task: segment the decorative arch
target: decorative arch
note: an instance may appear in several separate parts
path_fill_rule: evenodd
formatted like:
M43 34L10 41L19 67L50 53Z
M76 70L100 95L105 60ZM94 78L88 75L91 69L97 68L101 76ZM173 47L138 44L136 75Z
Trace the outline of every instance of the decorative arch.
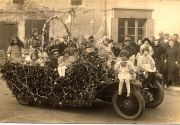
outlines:
M69 37L71 37L71 33L69 29L68 28L68 27L65 23L63 19L56 15L53 16L47 19L43 26L42 31L42 51L43 49L44 42L45 36L45 29L50 22L56 19L57 20L59 20L63 25Z

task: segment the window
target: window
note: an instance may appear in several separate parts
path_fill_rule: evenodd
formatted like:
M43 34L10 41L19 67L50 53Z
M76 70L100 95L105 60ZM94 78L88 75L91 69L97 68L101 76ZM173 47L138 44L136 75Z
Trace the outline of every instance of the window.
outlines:
M136 19L130 18L132 19L128 18L120 18L118 24L119 22L118 27L118 41L121 42L125 39L124 38L125 34L127 34L131 35L131 39L132 41L136 41L140 39L143 39L144 37L144 27L146 19Z

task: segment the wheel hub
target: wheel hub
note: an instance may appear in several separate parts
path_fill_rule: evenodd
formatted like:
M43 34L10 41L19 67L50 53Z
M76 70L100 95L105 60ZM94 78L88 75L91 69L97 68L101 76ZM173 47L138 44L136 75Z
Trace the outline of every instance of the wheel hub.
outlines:
M135 109L133 102L130 100L125 100L123 104L125 106L123 107L129 110L133 109L134 107Z

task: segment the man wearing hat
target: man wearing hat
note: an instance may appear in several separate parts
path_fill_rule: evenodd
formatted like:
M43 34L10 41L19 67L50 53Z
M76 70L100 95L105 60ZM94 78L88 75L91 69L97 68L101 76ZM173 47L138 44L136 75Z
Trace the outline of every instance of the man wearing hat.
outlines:
M130 41L132 46L137 50L135 51L139 51L137 49L137 46L134 40L133 42L131 39L131 35L127 34L126 34L124 38L124 41L129 40Z
M164 36L163 38L164 33L161 31L158 33L159 37L158 39L159 43L163 41L164 41Z
M45 64L47 66L53 69L56 69L58 65L58 59L60 56L59 49L57 48L52 48L50 51L50 61Z
M178 47L180 46L180 42L178 41L179 37L179 36L176 32L174 35L173 33L173 38L175 46Z
M95 48L95 41L94 36L89 36L88 41L83 44L84 47L82 47L86 50L93 50L94 52Z
M123 48L123 49L128 51L129 53L130 58L132 55L136 55L137 53L136 48L133 46L131 41L127 39L126 41L125 39L123 45L124 43Z
M178 54L180 56L180 47L180 42L178 41L179 35L175 33L174 35L173 33L173 38L175 47L177 48ZM178 61L178 67L177 69L176 67L176 75L175 73L177 80L180 78L180 64ZM179 62L180 61L180 57L179 58L178 60Z
M170 34L166 33L163 35L163 39L164 40L160 41L160 46L164 48L165 49L168 47L169 35Z

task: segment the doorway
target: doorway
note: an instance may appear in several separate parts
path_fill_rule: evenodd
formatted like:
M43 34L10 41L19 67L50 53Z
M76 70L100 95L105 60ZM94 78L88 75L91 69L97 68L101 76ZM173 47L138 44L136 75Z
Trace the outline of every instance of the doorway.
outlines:
M2 22L0 22L0 50L7 50L8 47L11 41L12 37L17 36L17 34L18 28L17 23Z

